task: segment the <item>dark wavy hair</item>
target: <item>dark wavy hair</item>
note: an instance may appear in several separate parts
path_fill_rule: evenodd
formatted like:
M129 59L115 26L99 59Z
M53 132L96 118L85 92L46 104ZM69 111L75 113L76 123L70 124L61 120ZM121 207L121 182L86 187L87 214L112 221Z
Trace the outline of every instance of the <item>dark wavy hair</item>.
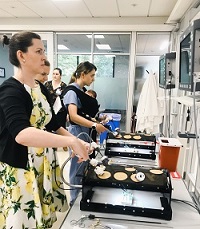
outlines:
M20 50L25 53L27 52L28 48L29 47L33 45L32 41L33 39L37 39L41 40L41 39L40 35L37 34L30 31L22 31L17 33L12 36L9 42L9 59L11 63L12 64L17 67L21 66L20 65L20 63L17 57L17 51Z

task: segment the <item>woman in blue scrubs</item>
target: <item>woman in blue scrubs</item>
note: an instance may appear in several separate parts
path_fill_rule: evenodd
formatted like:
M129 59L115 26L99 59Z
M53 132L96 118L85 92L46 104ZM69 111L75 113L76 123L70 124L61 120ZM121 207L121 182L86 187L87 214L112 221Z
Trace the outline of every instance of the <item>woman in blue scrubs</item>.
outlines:
M84 115L86 114L90 116L95 116L95 112L98 112L98 104L95 98L93 98L85 93L84 92L84 87L89 86L94 82L95 78L95 74L97 69L95 65L87 61L78 64L77 68L72 77L75 77L75 82L69 85L63 101L69 115L69 127L68 129L70 133L76 136L85 141L90 142L90 138L88 137L89 133L89 129L91 128L99 133L104 132L106 129L102 124L96 123L86 116ZM80 164L77 163L78 157L73 157L71 161L70 171L70 175L69 179L71 184L75 184L76 185L81 183L81 177L83 173L84 163ZM76 198L78 194L80 189L75 189L70 191L71 198L70 203L72 205Z

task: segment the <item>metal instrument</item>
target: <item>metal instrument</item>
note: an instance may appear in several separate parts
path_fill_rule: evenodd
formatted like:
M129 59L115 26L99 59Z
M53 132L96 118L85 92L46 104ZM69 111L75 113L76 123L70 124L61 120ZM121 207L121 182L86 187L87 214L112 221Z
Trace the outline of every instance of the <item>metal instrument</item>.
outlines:
M88 216L84 215L82 215L80 219L76 220L71 220L70 222L71 226L79 226L81 228L85 228L85 223L84 222L87 218L88 220Z

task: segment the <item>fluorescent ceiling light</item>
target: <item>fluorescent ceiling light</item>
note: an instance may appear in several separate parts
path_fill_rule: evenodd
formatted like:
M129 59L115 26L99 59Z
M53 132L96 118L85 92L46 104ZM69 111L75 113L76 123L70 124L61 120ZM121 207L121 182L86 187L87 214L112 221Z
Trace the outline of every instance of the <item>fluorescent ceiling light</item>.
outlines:
M97 48L101 50L111 50L111 47L107 44L96 44Z
M64 45L58 45L58 49L61 50L69 50L69 48Z
M94 35L94 38L103 39L105 37L102 35ZM91 39L92 37L92 35L86 35L87 37Z
M111 55L113 54L109 55L105 55L106 58L112 58L117 56L115 55Z

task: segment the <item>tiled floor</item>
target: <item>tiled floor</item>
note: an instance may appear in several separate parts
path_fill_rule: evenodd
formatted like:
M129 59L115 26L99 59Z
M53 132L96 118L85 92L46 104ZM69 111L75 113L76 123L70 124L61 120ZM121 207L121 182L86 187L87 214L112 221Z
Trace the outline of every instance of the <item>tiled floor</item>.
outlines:
M68 152L62 150L64 149L60 148L59 148L57 152L57 154L60 166L62 166L62 165L66 160L69 156ZM53 229L59 229L67 213L67 212L62 213L58 212L57 214L57 218L58 218L56 222L54 224L52 228ZM68 182L69 170L70 163L71 162L67 163L64 169L66 176L64 177ZM67 200L68 198L68 204L69 202L69 192L70 191L66 190ZM70 188L66 185L63 187L68 188Z

